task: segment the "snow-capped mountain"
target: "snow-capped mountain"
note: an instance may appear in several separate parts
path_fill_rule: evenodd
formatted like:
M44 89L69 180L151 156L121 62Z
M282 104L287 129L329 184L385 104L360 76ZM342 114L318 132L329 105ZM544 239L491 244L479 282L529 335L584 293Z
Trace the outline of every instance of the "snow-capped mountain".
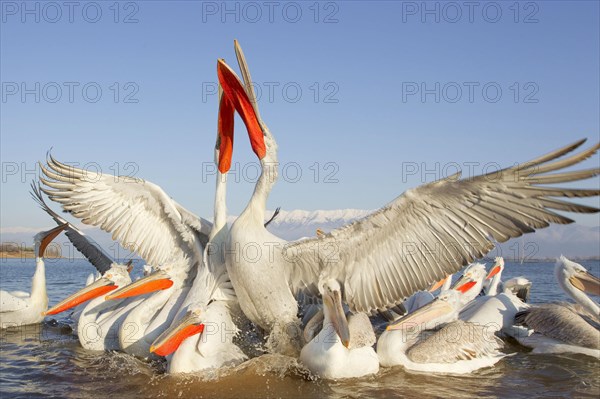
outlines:
M364 217L371 213L372 210L345 209L343 210L321 210L313 211L299 210L287 211L281 210L275 219L269 224L268 229L270 232L286 240L295 240L304 237L312 237L316 235L316 230L320 229L326 232L342 226L353 221ZM266 217L267 221L271 216L274 211L266 211ZM232 216L228 221L232 224L236 217Z

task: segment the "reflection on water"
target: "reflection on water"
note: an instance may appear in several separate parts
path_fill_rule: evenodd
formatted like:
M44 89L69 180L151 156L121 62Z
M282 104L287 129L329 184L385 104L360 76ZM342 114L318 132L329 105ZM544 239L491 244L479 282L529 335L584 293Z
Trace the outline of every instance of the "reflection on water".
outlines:
M278 355L265 355L251 360L233 369L220 370L200 376L166 376L163 362L145 362L121 353L102 353L83 350L63 316L57 320L47 320L43 325L27 326L17 330L0 330L0 397L57 397L80 398L113 396L121 398L146 397L214 398L277 397L438 397L469 398L550 396L555 397L599 397L600 393L600 362L592 358L578 355L532 355L514 343L507 344L507 352L515 354L500 361L496 367L465 376L433 375L405 372L402 368L382 369L378 375L359 379L331 382L312 379L294 359ZM86 276L94 270L87 262L58 260L47 264L47 275L50 306L84 285ZM567 299L557 286L553 276L553 263L520 264L507 264L503 278L524 275L533 281L531 301L537 303ZM0 265L0 288L10 290L29 290L35 265L33 260L1 260ZM583 262L595 274L600 276L600 262Z

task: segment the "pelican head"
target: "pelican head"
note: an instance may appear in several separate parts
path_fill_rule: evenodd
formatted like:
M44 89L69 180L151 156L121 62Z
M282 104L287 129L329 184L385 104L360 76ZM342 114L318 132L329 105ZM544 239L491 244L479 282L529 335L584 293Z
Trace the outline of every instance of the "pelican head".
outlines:
M401 318L387 327L386 330L390 331L392 330L415 331L419 331L429 330L437 327L442 324L456 320L458 316L458 311L460 307L460 291L454 290L448 290L440 293L438 297L428 304Z
M480 263L474 263L467 266L459 279L455 282L451 288L457 290L462 291L461 302L464 304L475 298L481 290L486 273L485 266Z
M341 286L338 281L332 278L322 280L319 284L319 289L323 302L323 310L325 319L324 323L330 323L339 337L342 343L345 347L349 347L350 338L349 325L342 306L342 293Z
M504 259L501 257L496 257L494 266L490 269L490 271L486 277L486 281L492 278L496 275L500 273L501 274L504 268Z
M96 298L106 294L120 287L126 286L131 282L130 273L132 269L131 261L124 265L116 263L112 264L110 269L106 271L102 277L73 294L46 311L44 315L54 315L65 311L75 307L82 303Z
M489 296L493 296L497 295L498 291L498 287L500 283L500 279L504 268L504 259L501 257L496 257L494 265L490 269L489 273L487 275L483 284L484 286L484 292Z
M219 59L217 65L217 75L224 94L220 98L218 129L219 137L216 144L219 149L218 169L222 173L226 173L230 167L233 148L233 123L234 111L237 111L246 126L252 149L261 162L262 166L276 165L277 161L276 156L277 146L267 126L262 120L258 109L257 98L255 94L250 73L243 53L239 44L236 40L234 43L237 59L244 80L244 84L232 69L223 59ZM269 176L275 181L276 176ZM276 173L276 170L268 172Z
M580 264L573 262L562 256L558 260L555 267L555 276L557 280L567 292L572 292L572 290L568 288L572 287L582 292L594 295L600 295L600 279L590 273Z
M39 259L43 258L44 253L47 247L52 241L52 240L68 227L68 223L64 223L50 230L38 233L34 236L35 250L35 256Z
M180 320L175 322L166 330L157 337L150 347L150 352L155 353L161 356L168 356L177 350L184 340L190 337L203 332L205 327L205 320L208 312L206 306L199 306L187 312Z

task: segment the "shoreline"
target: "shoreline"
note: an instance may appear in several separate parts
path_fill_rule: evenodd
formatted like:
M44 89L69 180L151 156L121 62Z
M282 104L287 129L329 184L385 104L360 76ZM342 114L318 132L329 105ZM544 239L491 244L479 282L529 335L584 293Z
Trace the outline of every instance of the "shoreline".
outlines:
M35 256L33 251L24 251L12 252L0 251L0 258L3 259L33 259L36 257ZM62 256L58 256L48 255L50 256L46 256L43 258L52 259L58 259L63 258Z

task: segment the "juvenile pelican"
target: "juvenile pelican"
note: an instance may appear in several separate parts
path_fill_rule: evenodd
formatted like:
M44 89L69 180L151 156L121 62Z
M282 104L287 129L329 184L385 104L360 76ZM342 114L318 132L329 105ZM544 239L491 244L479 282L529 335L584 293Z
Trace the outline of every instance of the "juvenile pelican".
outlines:
M578 304L564 303L552 303L539 306L534 306L517 314L515 318L516 324L524 326L527 330L515 330L514 336L522 345L533 348L535 353L559 353L568 352L585 354L600 359L600 306L585 294L600 295L600 279L590 274L584 267L561 256L558 260L555 267L555 276L560 286Z
M461 180L457 175L410 190L371 215L323 235L290 244L268 232L262 225L268 197L278 177L277 144L260 115L249 72L240 47L235 42L236 54L241 67L244 84L223 60L218 60L217 73L224 92L244 121L253 151L259 158L262 170L248 205L233 224L227 242L226 265L242 309L250 320L271 333L274 351L293 353L299 332L292 328L297 321L298 306L295 295L302 290L317 297L319 276L325 270L342 285L343 300L354 313L384 311L403 302L410 295L427 287L491 251L495 244L546 227L551 223L567 224L574 221L552 211L554 209L573 212L598 212L596 208L563 201L555 197L597 196L600 190L548 187L543 184L576 181L596 176L600 172L598 168L554 174L547 173L577 164L596 153L599 144L568 158L556 159L581 146L583 140L523 164L484 175ZM254 260L242 254L250 244L260 256Z
M42 321L44 317L43 312L47 309L48 303L48 298L46 288L45 266L43 258L44 252L47 247L57 235L65 229L66 225L63 224L50 230L41 232L34 236L34 251L36 263L36 268L32 280L31 293L20 291L15 291L11 292L0 290L0 328L6 328L38 323Z

